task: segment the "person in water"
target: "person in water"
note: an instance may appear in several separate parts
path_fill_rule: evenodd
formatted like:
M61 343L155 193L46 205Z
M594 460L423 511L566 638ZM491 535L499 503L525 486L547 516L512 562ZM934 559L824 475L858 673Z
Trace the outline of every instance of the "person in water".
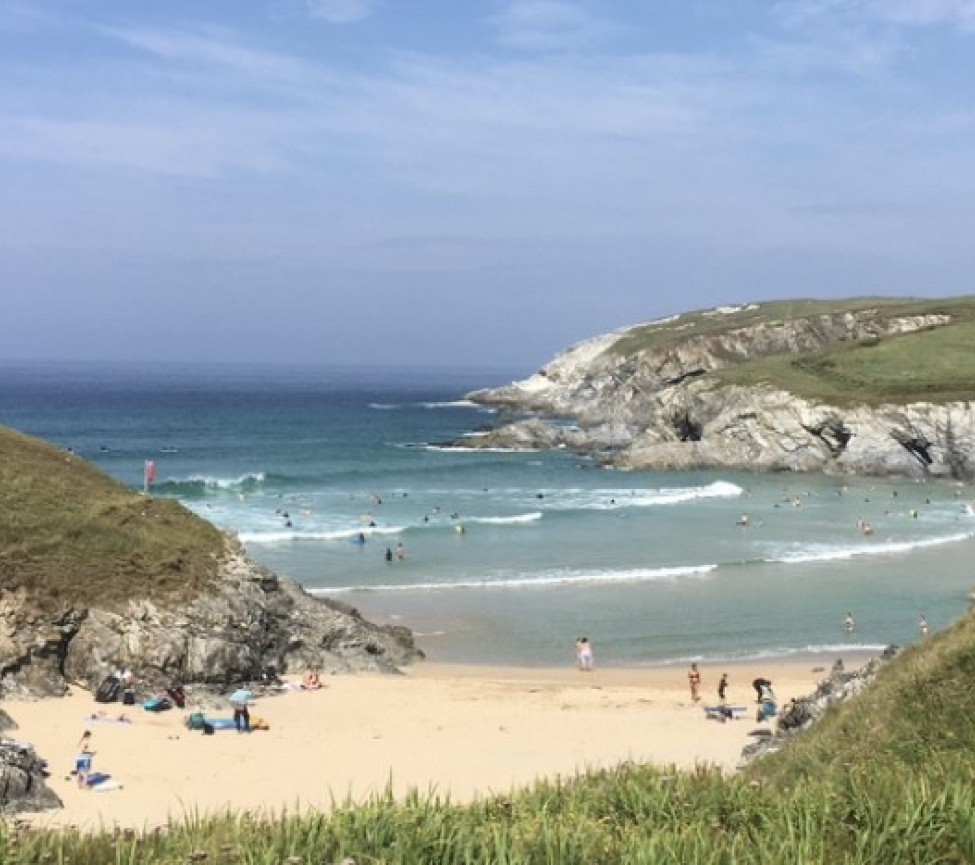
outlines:
M385 559L387 563L391 563L393 560L393 552L388 546L385 553Z

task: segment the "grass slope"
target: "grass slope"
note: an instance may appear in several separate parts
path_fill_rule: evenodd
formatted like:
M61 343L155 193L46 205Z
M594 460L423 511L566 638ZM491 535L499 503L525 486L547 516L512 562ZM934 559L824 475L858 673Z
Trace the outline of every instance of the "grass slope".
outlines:
M808 399L819 400L840 406L855 405L901 404L919 401L942 402L975 398L975 297L920 300L859 299L846 301L794 301L756 304L725 315L689 314L667 324L638 327L615 345L613 350L626 355L650 349L663 350L691 336L718 336L747 326L808 320L827 314L872 310L875 318L887 320L904 316L945 314L951 316L951 323L918 332L853 344L841 343L798 357L792 354L767 357L732 365L713 374L720 384L750 386L769 384Z
M59 601L85 606L96 602L106 607L134 597L175 601L196 595L215 575L217 558L223 547L223 538L213 526L192 514L176 502L145 497L121 485L80 458L37 439L0 427L0 590L28 589L41 603Z

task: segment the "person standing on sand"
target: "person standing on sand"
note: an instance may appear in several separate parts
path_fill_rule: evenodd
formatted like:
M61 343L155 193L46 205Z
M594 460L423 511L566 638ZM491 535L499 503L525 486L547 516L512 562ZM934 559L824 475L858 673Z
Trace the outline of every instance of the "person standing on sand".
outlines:
M696 663L692 663L688 675L688 680L690 691L692 701L697 702L700 700L700 692L701 676Z
M576 650L577 666L581 671L590 672L593 670L594 660L592 646L587 636L581 636L576 643Z
M77 748L78 752L75 761L75 772L77 779L77 784L79 788L85 788L87 784L87 780L92 770L92 759L94 755L91 745L91 730L85 730L82 735Z
M723 673L718 685L717 692L720 704L724 705L726 702L728 683L728 677L727 673Z

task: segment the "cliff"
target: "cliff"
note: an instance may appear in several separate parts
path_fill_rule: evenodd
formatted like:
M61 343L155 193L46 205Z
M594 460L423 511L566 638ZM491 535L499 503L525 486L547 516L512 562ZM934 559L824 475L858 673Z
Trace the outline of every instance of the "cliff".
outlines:
M757 304L690 313L602 335L570 348L528 379L501 388L469 394L473 401L501 409L503 424L459 444L470 447L569 447L617 467L657 469L726 468L767 471L812 471L845 474L932 476L971 480L975 474L975 298L932 301L855 300L838 303L804 301Z
M391 671L420 657L408 628L373 625L345 604L311 597L296 582L281 578L249 559L238 544L173 501L141 496L110 479L89 464L46 443L0 428L0 665L0 694L59 695L72 682L94 689L118 666L132 670L141 697L175 683L220 686L263 679L270 667L279 673L296 673L313 663L325 673L362 670Z

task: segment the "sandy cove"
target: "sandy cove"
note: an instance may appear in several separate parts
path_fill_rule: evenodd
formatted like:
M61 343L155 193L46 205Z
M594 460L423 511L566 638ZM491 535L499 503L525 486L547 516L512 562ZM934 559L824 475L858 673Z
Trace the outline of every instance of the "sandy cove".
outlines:
M90 693L75 688L66 698L3 703L20 728L9 735L32 743L51 768L50 786L63 800L65 809L33 817L34 825L150 828L185 815L229 809L276 813L365 797L391 786L398 795L412 788L432 790L457 802L525 786L540 777L568 776L587 767L607 767L628 760L691 768L704 762L732 772L755 724L753 678L771 678L780 704L813 691L833 658L702 667L702 704L691 703L685 668L663 667L600 670L488 668L420 664L402 676L361 675L328 677L325 688L314 692L294 690L256 701L251 712L267 720L271 729L244 735L222 730L211 736L185 729L184 718L193 706L157 714L120 704L98 705ZM109 791L81 790L70 775L79 739L86 728L93 732L94 770L108 773L122 788ZM701 705L713 703L720 672L729 672L729 703L749 708L744 718L726 724L707 719ZM93 722L89 717L100 710L130 718L132 723Z

